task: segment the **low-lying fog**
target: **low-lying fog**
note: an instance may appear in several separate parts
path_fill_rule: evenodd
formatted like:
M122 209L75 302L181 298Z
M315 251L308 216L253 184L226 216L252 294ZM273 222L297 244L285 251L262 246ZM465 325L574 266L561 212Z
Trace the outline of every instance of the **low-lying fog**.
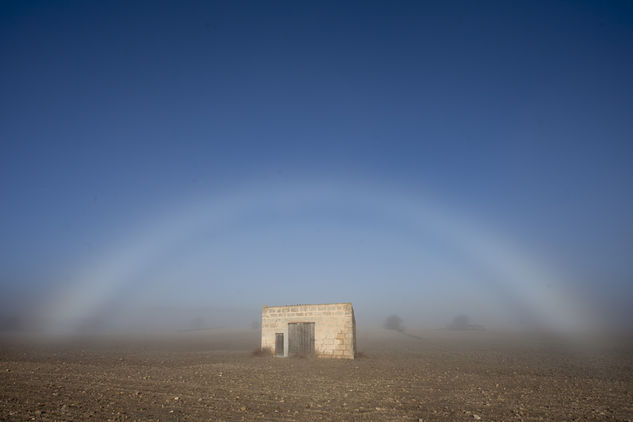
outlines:
M415 199L374 188L319 186L287 186L264 190L254 189L172 208L146 222L130 225L130 232L109 242L97 253L83 255L66 267L37 265L41 279L26 288L18 285L7 286L14 291L4 295L0 323L2 331L31 331L49 333L96 333L195 330L219 328L258 328L261 306L306 303L353 302L359 326L382 327L389 315L396 315L408 328L461 328L455 321L462 315L461 329L530 330L585 332L631 330L630 307L623 302L629 288L610 283L618 289L607 293L593 280L583 279L575 269L527 247L497 229L441 207L429 200Z

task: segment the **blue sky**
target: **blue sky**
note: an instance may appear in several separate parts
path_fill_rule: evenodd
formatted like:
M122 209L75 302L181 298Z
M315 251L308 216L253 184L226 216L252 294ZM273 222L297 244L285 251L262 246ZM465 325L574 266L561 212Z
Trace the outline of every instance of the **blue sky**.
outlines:
M323 292L342 288L330 301L351 300L368 313L399 313L422 324L443 319L417 310L417 298L444 303L447 293L464 284L503 296L472 253L460 253L461 241L411 229L412 221L397 216L403 197L452 215L455 220L500 238L563 281L559 283L619 315L633 296L633 165L633 6L627 2L441 2L313 2L252 2L4 2L0 9L0 194L0 287L4 304L38 303L68 284L82 284L86 266L100 267L109 256L149 237L167 221L181 221L198 206L206 212L240 193L246 215L201 238L209 220L191 229L178 243L165 245L103 301L122 304L139 285L157 292L147 305L168 306L178 283L183 306L259 307L260 302L330 300ZM288 216L286 208L271 206L269 196L281 191L290 201L301 187L336 191L335 199L309 204ZM388 210L360 206L368 196L400 204ZM485 320L491 302L483 300L468 313ZM368 192L356 205L340 194L359 190ZM385 286L396 286L399 293L388 295ZM239 291L258 292L240 299Z

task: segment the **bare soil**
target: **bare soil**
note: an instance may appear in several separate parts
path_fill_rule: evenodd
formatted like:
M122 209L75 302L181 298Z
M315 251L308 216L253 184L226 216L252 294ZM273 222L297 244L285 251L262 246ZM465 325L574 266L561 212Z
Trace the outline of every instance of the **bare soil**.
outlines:
M252 353L258 343L258 331L210 331L162 336L47 339L11 336L0 337L0 421L75 421L238 421L265 420L312 421L355 420L359 421L588 420L633 420L633 348L628 340L578 342L543 336L522 336L481 332L421 332L410 335L385 330L359 331L358 343L361 357L355 360L338 360L260 357Z

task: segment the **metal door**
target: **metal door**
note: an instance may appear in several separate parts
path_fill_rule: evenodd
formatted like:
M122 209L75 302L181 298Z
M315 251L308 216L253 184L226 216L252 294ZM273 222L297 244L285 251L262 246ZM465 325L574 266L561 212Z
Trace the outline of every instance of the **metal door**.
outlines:
M288 325L289 355L309 355L314 353L314 344L315 322L304 322L302 323L289 323Z
M282 333L276 333L275 348L275 355L278 356L284 356L284 334Z

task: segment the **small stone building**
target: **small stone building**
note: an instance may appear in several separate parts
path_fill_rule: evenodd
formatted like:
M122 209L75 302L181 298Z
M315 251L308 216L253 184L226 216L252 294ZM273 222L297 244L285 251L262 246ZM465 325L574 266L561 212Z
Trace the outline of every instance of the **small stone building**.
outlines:
M356 352L356 332L354 312L351 303L337 303L333 304L278 306L264 306L262 312L262 329L261 346L262 350L270 350L275 356L284 357L295 355L308 355L312 354L318 357L324 357L354 359Z

